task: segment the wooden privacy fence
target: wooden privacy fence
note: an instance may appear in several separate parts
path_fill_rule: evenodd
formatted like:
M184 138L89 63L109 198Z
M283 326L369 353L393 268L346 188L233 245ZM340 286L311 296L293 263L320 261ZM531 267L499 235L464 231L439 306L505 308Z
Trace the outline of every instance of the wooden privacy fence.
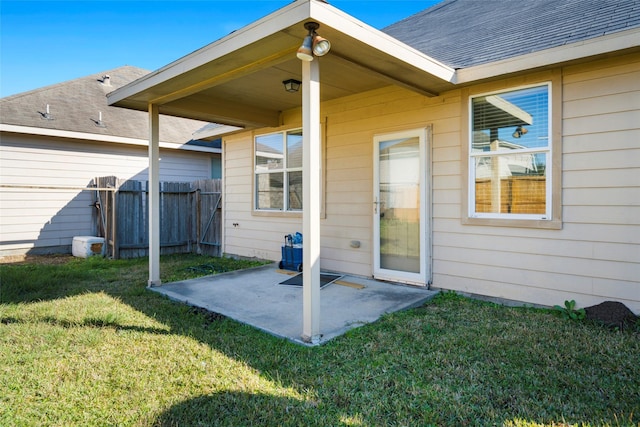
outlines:
M184 253L192 252L214 256L221 256L220 238L221 234L221 180L199 180L192 182L160 182L160 238L161 254ZM95 192L99 235L104 238L107 245L107 255L115 259L148 256L149 237L148 232L149 198L148 181L121 180L114 176L95 178L95 186L102 189L113 188L113 191L101 190Z

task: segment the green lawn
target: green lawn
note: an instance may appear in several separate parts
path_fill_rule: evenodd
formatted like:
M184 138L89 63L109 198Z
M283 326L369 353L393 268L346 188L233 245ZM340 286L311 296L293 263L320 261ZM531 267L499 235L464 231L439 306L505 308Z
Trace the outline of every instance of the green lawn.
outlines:
M0 264L0 426L205 426L216 425L241 426L442 426L542 426L640 426L640 328L618 332L593 323L564 320L553 311L527 308L509 308L444 293L421 308L386 316L374 324L357 329L320 347L306 348L268 335L228 319L198 311L146 290L147 260L60 259L56 264ZM204 273L207 269L187 268L211 263L216 271L246 267L242 262L190 256L162 257L162 280L166 282Z

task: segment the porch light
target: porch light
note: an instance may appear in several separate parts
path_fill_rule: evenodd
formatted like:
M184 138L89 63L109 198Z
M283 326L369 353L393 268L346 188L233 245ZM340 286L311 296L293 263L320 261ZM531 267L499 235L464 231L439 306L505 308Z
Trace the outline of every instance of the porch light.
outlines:
M313 60L313 38L311 35L307 35L304 39L303 43L297 52L297 57L301 60L309 62Z
M329 51L331 47L331 43L326 39L316 34L313 39L313 51L314 55L320 57L326 55Z
M519 138L524 135L528 132L528 130L522 126L518 126L512 135L515 138Z
M318 57L326 55L329 51L331 47L331 43L326 39L318 35L315 31L319 28L319 24L315 22L308 22L303 25L309 32L305 37L302 44L297 52L297 57L301 60L309 62L313 60L314 56L318 56Z
M298 92L299 89L302 82L294 79L289 79L282 82L287 92Z

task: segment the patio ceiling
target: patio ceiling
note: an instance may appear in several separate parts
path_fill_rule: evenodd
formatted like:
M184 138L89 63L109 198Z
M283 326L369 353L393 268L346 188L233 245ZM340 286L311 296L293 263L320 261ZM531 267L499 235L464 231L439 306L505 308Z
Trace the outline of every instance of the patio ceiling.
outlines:
M302 99L301 92L291 93L285 91L281 81L292 78L302 80L301 62L295 55L306 33L304 22L315 21L321 25L317 33L331 41L332 49L326 56L314 59L320 62L321 101L326 101L395 84L432 97L454 86L454 70L323 2L315 0L298 0L266 17L249 25L142 78L109 94L108 104L147 112L150 104L158 105L160 114L183 117L246 128L271 127L280 125L280 112L300 107Z

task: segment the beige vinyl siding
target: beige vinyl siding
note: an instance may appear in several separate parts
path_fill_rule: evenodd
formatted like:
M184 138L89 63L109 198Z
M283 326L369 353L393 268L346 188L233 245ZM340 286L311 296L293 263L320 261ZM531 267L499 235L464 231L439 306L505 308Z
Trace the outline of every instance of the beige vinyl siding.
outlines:
M51 187L46 189L0 188L0 256L25 253L34 249L40 252L60 252L70 248L73 236L84 235L96 235L95 208L89 206L93 200L91 191L63 190L58 187L87 187L94 177L112 175L125 179L146 180L148 164L146 147L142 147L59 139L49 139L7 133L2 135L2 143L0 147L0 168L3 185ZM161 150L161 179L169 181L187 181L210 177L211 156L204 153L179 152L171 150Z
M563 70L563 175L563 224L561 230L551 230L460 226L456 218L452 217L434 226L434 284L442 288L547 305L559 304L568 299L575 299L579 306L587 306L607 300L621 301L636 312L640 311L640 56L636 54L613 60L607 60L569 67Z
M446 166L459 158L459 149L447 150L453 145L449 134L458 132L459 98L457 94L431 99L397 88L388 88L348 99L346 103L334 102L326 106L327 122L327 217L322 226L323 243L322 264L325 268L357 274L371 276L374 252L373 231L373 136L394 131L432 127L433 144L427 147L433 158L431 169L434 174L439 170L453 175L458 165L452 169ZM361 247L357 249L350 248L351 239L361 241ZM331 237L330 246L326 244L324 236ZM339 210L346 200L347 209ZM434 209L437 202L434 189ZM341 200L335 203L335 193Z
M446 186L458 188L455 194L459 198L459 150L454 137L459 130L459 95L430 99L399 88L390 87L323 104L321 114L324 125L324 215L321 221L321 265L323 269L365 276L372 276L373 244L373 134L431 126L439 144L435 145L442 154L434 167L442 170ZM243 256L253 256L276 260L281 258L280 248L285 234L301 230L301 215L261 214L252 213L253 179L252 134L247 133L225 138L224 152L225 186L225 252ZM285 114L285 129L300 127L299 110ZM354 240L360 242L360 248L352 248L350 243ZM459 217L459 199L456 204Z
M301 230L301 217L297 215L272 218L253 215L253 133L246 133L240 135L226 138L223 145L224 219L224 252L242 256L276 260L280 259L280 247L284 241L284 235Z
M462 224L462 201L466 196L464 180L468 160L462 156L463 90L455 90L434 98L427 98L396 87L390 87L324 103L321 112L325 134L325 216L321 222L321 267L325 269L366 276L372 276L373 242L373 136L378 134L431 126L432 134L427 149L431 157L429 164L433 287L545 305L561 304L568 299L575 299L581 307L609 300L618 300L640 313L640 55L634 55L568 67L562 71L562 149L562 174L553 178L562 180L563 215L560 229L530 228ZM284 234L301 230L301 218L272 215L265 216L252 213L252 134L227 137L225 145L226 223L226 252L278 260ZM519 86L532 81L548 81L561 70L552 70L482 86L503 87ZM285 129L299 127L299 111L284 113ZM350 246L352 239L361 242L358 250Z

